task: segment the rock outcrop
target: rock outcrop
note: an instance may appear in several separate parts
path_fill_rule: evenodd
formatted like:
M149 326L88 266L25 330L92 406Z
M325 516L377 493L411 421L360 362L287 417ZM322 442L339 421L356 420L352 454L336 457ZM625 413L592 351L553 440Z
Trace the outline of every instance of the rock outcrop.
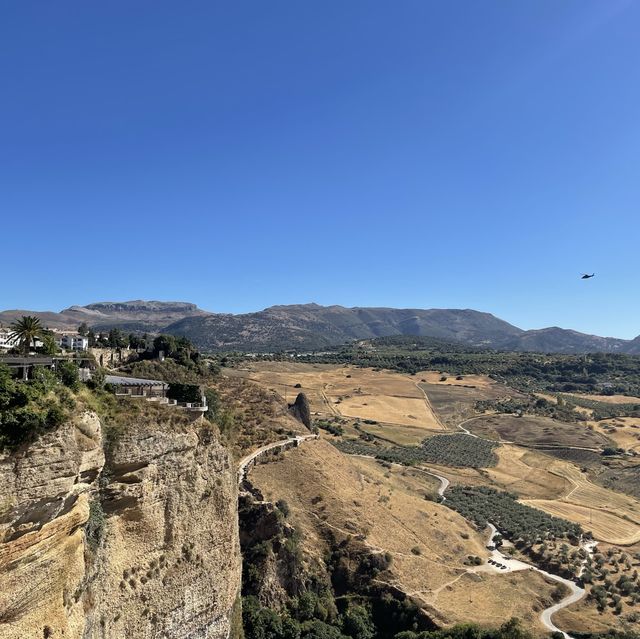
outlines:
M204 421L132 424L105 446L100 421L93 413L87 413L21 450L0 455L0 635L5 639L41 638L94 639L167 637L179 639L228 638L240 583L241 565L237 524L237 485L231 457Z
M309 429L311 429L311 416L310 405L308 399L304 393L299 393L296 398L295 402L289 406L289 410L292 416L294 417Z

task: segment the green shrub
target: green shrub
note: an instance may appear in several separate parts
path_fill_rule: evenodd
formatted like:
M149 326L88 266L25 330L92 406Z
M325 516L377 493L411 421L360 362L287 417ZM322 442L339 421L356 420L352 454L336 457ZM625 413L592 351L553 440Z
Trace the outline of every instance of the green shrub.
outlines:
M219 394L215 390L211 388L205 388L204 393L207 403L207 411L204 416L210 421L215 421L216 416L220 408L221 402Z
M90 383L88 385L92 388L96 390L100 390L104 389L105 385L106 374L103 368L98 368L92 372Z
M328 624L322 621L316 619L314 620L303 623L301 627L301 639L344 639L344 636L337 627Z
M57 427L65 420L66 416L63 403L59 399L57 403L50 395L50 391L53 385L59 384L56 378L46 373L28 381L18 381L13 378L8 368L0 366L0 449L17 447L24 443L32 440L46 430ZM60 391L69 392L67 388L56 388L60 397Z
M278 500L277 500L275 505L286 518L289 515L290 511L288 504L284 499L280 499Z
M48 409L45 420L47 428L54 428L60 425L64 422L67 417L63 409L59 405L55 405Z
M174 383L169 384L167 392L167 397L181 403L197 403L201 402L202 394L200 387L196 384Z
M57 365L56 372L57 376L64 385L73 390L77 390L79 387L79 370L77 365L75 362L68 360L59 361Z
M363 605L351 604L343 614L341 620L342 632L353 639L373 639L376 633L376 629L372 619L371 610Z
M314 425L321 429L326 431L335 436L341 436L344 434L344 430L340 424L333 423L327 420L315 420Z

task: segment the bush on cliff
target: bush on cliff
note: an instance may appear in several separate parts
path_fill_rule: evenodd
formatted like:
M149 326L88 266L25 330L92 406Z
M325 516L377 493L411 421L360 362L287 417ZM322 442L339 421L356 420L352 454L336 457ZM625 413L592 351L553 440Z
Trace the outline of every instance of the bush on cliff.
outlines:
M58 427L67 418L69 405L73 406L74 402L68 402L68 389L60 388L60 379L48 371L36 374L33 379L26 381L16 380L9 369L5 366L0 365L0 449L13 448L33 439L44 432ZM67 390L67 393L55 393Z

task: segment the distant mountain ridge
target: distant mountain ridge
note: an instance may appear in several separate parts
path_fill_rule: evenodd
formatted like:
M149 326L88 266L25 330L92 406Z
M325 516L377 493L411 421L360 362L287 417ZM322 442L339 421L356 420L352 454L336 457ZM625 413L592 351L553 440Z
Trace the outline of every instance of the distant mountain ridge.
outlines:
M11 310L0 312L0 324L7 325L24 314L37 315L47 327L68 330L75 329L84 322L94 329L102 330L116 327L126 331L156 332L170 324L186 317L208 315L207 311L198 308L195 304L183 302L172 302L134 300L123 302L101 302L82 306L74 305L58 313L47 311L43 312L20 310Z
M162 332L188 337L201 349L210 351L227 350L266 352L286 349L319 350L354 340L397 335L426 336L473 346L504 350L571 353L602 352L640 354L640 336L632 340L595 336L556 327L525 331L489 313L466 309L405 309L365 307L322 306L317 304L305 304L273 306L257 312L242 314L211 313L190 303L134 300L125 302L102 302L81 306L73 306L58 313L15 310L0 312L0 324L6 325L23 314L38 315L46 325L53 328L76 329L83 321L94 329L103 330L116 327L124 331L157 333Z

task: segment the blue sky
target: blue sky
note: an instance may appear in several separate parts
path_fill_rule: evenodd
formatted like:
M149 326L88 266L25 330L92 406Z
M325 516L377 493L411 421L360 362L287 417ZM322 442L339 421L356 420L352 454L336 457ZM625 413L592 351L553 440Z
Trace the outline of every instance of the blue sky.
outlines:
M489 311L526 329L555 325L601 334L632 338L640 332L639 260L640 230L640 2L614 0L546 0L498 1L362 0L207 2L23 2L0 1L0 232L0 308L60 309L75 303L139 298L192 301L212 311L246 312L275 304L308 302L368 306L474 308ZM598 273L592 281L579 281L584 271Z

